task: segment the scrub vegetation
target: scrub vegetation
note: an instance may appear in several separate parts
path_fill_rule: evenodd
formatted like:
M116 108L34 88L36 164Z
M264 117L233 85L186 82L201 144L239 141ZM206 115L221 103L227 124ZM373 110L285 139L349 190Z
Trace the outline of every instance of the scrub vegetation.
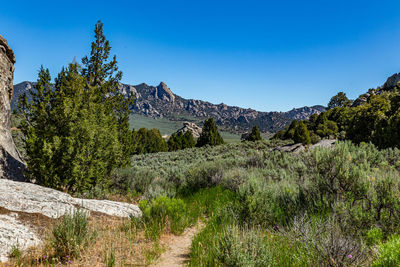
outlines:
M312 116L308 121L294 121L271 140L263 140L256 126L243 142L226 143L221 136L213 119L205 120L202 134L196 142L190 132L173 135L168 143L157 129L140 129L136 131L129 128L129 106L134 99L122 96L117 89L121 74L116 65L116 58L108 60L110 45L104 38L100 21L96 26L91 56L83 58L82 65L73 63L61 71L53 87L48 69L41 68L31 104L23 97L20 102L22 141L25 151L28 170L27 175L40 184L82 196L121 200L138 204L143 213L143 217L121 220L105 217L90 217L79 211L56 221L44 249L25 255L16 246L10 253L14 264L51 266L59 264L81 266L89 264L112 266L147 265L155 261L165 249L160 239L167 234L181 235L188 228L200 223L205 226L193 239L188 266L400 266L400 200L399 95L398 89L371 96L364 106L352 107L343 93L332 98L327 112ZM277 146L294 143L304 143L305 149L299 153L289 153L273 150ZM340 139L332 148L317 147L310 149L308 145L330 137Z

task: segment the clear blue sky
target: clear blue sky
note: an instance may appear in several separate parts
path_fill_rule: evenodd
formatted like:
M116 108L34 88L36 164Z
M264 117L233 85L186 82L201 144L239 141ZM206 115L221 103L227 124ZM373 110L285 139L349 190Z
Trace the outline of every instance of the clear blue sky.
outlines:
M117 55L124 83L135 84L144 82L155 86L162 80L177 94L183 97L206 100L215 103L223 103L265 111L283 111L306 105L322 104L326 105L332 95L343 89L352 99L370 88L382 85L388 76L400 71L400 1L311 0L295 1L210 1L206 0L198 1L154 1L150 0L130 1L22 1L14 0L2 5L0 12L0 34L6 38L16 53L15 83L26 80L35 81L40 64L48 67L54 76L59 72L62 66L89 53L95 23L99 19L103 21L106 36L111 42L113 54Z

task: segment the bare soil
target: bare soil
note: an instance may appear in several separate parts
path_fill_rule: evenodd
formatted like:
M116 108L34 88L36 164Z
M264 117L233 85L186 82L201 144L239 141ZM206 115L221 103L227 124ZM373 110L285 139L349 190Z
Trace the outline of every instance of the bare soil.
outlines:
M161 237L161 245L165 246L166 250L160 257L155 264L150 266L157 267L168 267L185 266L189 262L190 256L190 250L193 238L203 227L205 225L199 222L197 225L186 229L182 235L176 236L172 234Z

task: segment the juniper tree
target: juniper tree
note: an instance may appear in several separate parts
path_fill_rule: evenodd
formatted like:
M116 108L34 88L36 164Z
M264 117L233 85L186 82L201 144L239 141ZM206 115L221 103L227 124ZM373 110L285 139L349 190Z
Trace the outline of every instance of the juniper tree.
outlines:
M328 104L328 107L326 108L331 109L337 107L346 107L351 105L352 103L352 101L347 98L346 93L340 92L339 93L331 98Z
M207 145L214 146L219 145L224 143L224 141L220 135L218 131L218 129L215 123L213 118L209 118L208 120L205 120L202 132L199 137L196 144L197 147L201 147Z
M126 95L121 93L119 89L119 83L122 77L122 72L118 70L117 60L115 54L110 61L110 53L111 47L103 32L103 23L99 20L95 26L95 41L92 41L90 57L85 56L82 60L83 67L82 74L87 79L87 89L93 92L94 102L101 103L105 105L107 113L114 117L118 125L119 132L118 137L122 146L123 156L123 161L126 165L129 161L129 156L133 153L133 149L130 143L129 118L130 112L130 108L134 103L134 94Z
M306 126L303 121L300 121L295 127L293 139L295 143L301 143L305 145L309 145L311 143L310 134Z
M248 136L247 136L245 140L248 141L255 141L262 140L261 135L259 129L257 125L254 125L252 129Z
M84 191L97 186L104 186L115 168L127 164L129 152L128 143L132 138L132 134L129 130L129 105L133 102L132 97L122 95L118 89L118 83L122 74L118 70L115 57L108 62L110 46L103 34L101 22L97 22L95 32L95 40L92 44L91 56L83 59L83 70L78 63L71 63L59 73L54 85L51 84L51 78L48 70L42 67L39 72L37 84L30 91L32 98L31 104L27 100L26 95L20 99L19 104L20 109L26 117L26 121L22 128L25 135L25 144L27 151L28 176L41 184L59 189L65 189L73 191Z
M190 148L195 146L196 142L194 139L192 132L189 130L184 133L181 131L177 133L173 133L168 140L167 145L168 143L168 150L171 151L182 150L180 149Z

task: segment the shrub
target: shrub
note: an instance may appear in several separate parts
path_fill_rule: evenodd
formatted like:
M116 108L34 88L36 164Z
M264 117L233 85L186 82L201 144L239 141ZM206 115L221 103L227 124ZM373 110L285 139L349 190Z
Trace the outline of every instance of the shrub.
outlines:
M18 243L17 245L13 245L11 248L10 252L9 253L9 257L14 259L19 260L21 258L22 254L21 248L20 250Z
M216 257L221 264L227 266L235 266L239 267L244 266L267 266L271 264L272 260L272 256L266 243L264 240L264 234L260 231L249 229L242 230L237 226L228 226L222 230L217 240L216 249L218 253Z
M319 142L320 140L321 142L321 137L313 132L311 132L310 136L311 144L315 144Z
M384 235L383 231L380 228L374 227L367 232L366 241L367 245L371 246L379 244L382 242Z
M52 231L51 243L55 253L55 256L65 261L68 257L79 257L82 251L90 242L95 236L95 234L89 230L89 224L88 215L84 210L75 209L72 214L67 214L62 217L55 225Z
M139 226L145 229L146 236L153 239L153 240L157 240L164 231L166 227L174 234L180 234L189 224L188 218L186 214L187 209L185 204L182 200L173 198L169 198L166 196L161 196L159 197L148 201L144 200L140 201L139 206L142 211L142 217L138 219L133 218L134 220L138 220L137 222Z
M373 262L372 266L375 267L392 267L399 266L400 264L400 237L396 235L394 235L385 243L380 245L378 249L379 249L379 252L377 257Z
M353 237L342 232L339 224L342 222L337 222L335 217L331 216L327 218L310 218L306 215L295 217L291 231L288 235L293 235L295 239L305 244L309 251L315 250L319 256L320 266L347 266L354 265L358 266L363 264L366 259L367 254L359 241Z

